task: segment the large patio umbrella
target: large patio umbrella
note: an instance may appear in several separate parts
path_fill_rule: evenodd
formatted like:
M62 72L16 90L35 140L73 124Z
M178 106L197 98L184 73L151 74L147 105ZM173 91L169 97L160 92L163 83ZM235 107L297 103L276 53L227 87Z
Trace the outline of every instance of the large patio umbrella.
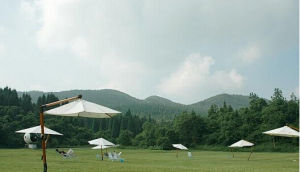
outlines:
M99 145L97 146L92 148L92 149L96 148L94 149L101 149L102 161L103 159L103 154L102 150L106 148L115 146L116 145L112 143L103 138L97 138L99 139L95 139L87 142L92 145Z
M188 150L188 148L181 144L172 144L173 147L178 149L175 150L177 150L176 152L176 156L178 159L178 150Z
M299 137L299 132L287 126L285 126L283 127L271 130L264 132L262 133L265 134L273 136L288 137ZM273 146L275 149L275 140L273 137Z
M236 148L247 147L251 147L251 152L248 158L248 160L249 160L252 153L252 146L254 146L254 144L245 140L241 140L229 146L231 148ZM231 150L233 154L233 158L234 156L233 149L231 149Z
M45 108L61 104L68 103L59 107L46 111L45 110L45 114L51 115L66 116L76 116L94 118L110 118L120 113L120 112L97 104L86 101L81 99L82 97L83 96L79 95L78 96L58 101L50 103L40 106L40 118L41 128L42 140L43 156L44 172L47 172L47 168L46 153L45 149L44 128L44 112Z

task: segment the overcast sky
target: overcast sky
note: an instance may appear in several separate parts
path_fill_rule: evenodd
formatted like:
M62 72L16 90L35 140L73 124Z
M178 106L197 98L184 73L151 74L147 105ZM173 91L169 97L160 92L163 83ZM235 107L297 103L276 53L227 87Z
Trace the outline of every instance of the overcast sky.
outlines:
M299 95L299 63L298 59L299 47L299 7L298 0L215 0L143 0L122 1L108 0L104 1L96 0L0 0L0 87L8 86L21 91L37 90L46 91L58 91L74 89L101 89L106 88L119 90L141 99L145 98L151 95L158 95L182 103L193 103L221 93L247 94L254 92L263 97L268 98L273 94L274 88L281 88L287 98L292 91Z

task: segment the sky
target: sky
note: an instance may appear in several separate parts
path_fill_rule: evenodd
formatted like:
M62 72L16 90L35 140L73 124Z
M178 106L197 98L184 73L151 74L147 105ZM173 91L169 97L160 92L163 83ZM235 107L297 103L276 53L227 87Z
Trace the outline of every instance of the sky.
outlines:
M44 91L58 91L76 89L116 89L137 98L142 99L152 95L162 96L176 102L187 104L194 103L218 94L224 93L248 95L251 91L261 97L270 98L275 88L280 88L283 92L284 96L288 98L291 93L299 94L299 0L191 0L187 1L177 0L72 0L0 0L0 87L8 86L19 91L39 90Z

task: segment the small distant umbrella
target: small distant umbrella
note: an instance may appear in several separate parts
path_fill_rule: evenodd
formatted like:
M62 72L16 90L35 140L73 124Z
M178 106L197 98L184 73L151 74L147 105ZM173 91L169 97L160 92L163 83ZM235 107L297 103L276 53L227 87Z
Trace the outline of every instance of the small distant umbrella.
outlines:
M178 149L184 150L188 150L189 149L181 144L172 144L172 146Z
M273 136L288 137L299 137L299 132L287 126L285 126L283 127L271 130L264 132L262 133L265 134ZM275 140L273 137L273 146L275 149Z
M25 129L23 129L15 132L18 133L28 133L41 134L41 125L33 127ZM46 145L50 137L50 135L64 135L60 133L59 133L44 126L44 134L48 135L46 141L45 140L45 145Z
M265 134L273 136L290 137L299 137L299 132L287 126L285 126L283 127L271 130L264 132L262 133Z
M65 103L69 103L47 111L45 111L45 114L51 115L66 116L76 116L80 117L99 118L110 118L120 113L120 112L117 111L97 104L86 101L81 99L82 97L83 96L79 95L78 96L58 101L50 103L43 105L40 106L40 113L41 133L43 136L44 132L44 110L49 107ZM47 172L47 163L46 159L45 142L44 138L42 138L43 157L44 171L45 172Z
M181 144L173 144L171 145L175 148L177 148L176 155L177 159L178 157L178 149L183 150L188 150L188 148Z
M101 145L99 145L92 148L93 149L106 149L109 148L114 147L116 146L106 145L108 146L102 145L104 146Z
M41 127L40 125L38 126L33 127L25 129L23 129L15 132L18 133L33 133L40 134L41 132ZM53 135L64 135L60 133L59 133L44 126L44 134Z
M112 143L103 138L97 138L99 139L95 139L87 142L92 145L99 145L91 149L101 149L102 161L103 159L103 154L102 150L105 149L104 147L109 148L107 147L112 147L116 145Z
M103 138L97 138L99 139L95 139L87 142L92 145L104 145L102 146L106 145L105 146L111 145L109 146L114 146L115 144L110 142Z
M249 160L252 153L252 146L254 146L254 144L250 142L243 140L241 140L229 146L230 148L235 148L247 147L251 147L251 152L248 158L248 160ZM231 150L233 154L233 150L231 149ZM233 156L234 158L234 153Z

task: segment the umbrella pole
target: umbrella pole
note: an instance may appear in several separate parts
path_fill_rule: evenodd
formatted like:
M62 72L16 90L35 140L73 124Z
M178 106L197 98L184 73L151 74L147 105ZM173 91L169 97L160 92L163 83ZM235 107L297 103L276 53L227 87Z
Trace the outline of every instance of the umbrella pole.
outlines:
M102 145L101 146L101 151L102 159L103 161L103 156Z
M176 151L176 156L178 160L178 148Z
M275 137L273 137L273 147L275 150Z
M251 148L251 152L248 158L248 161L250 159L252 152L252 146Z
M233 148L231 148L232 156L234 159L234 155Z
M46 149L45 151L46 147L45 141L44 130L44 121L43 106L41 106L40 109L40 123L41 127L42 143L43 159L44 172L47 172L47 168L46 153Z

